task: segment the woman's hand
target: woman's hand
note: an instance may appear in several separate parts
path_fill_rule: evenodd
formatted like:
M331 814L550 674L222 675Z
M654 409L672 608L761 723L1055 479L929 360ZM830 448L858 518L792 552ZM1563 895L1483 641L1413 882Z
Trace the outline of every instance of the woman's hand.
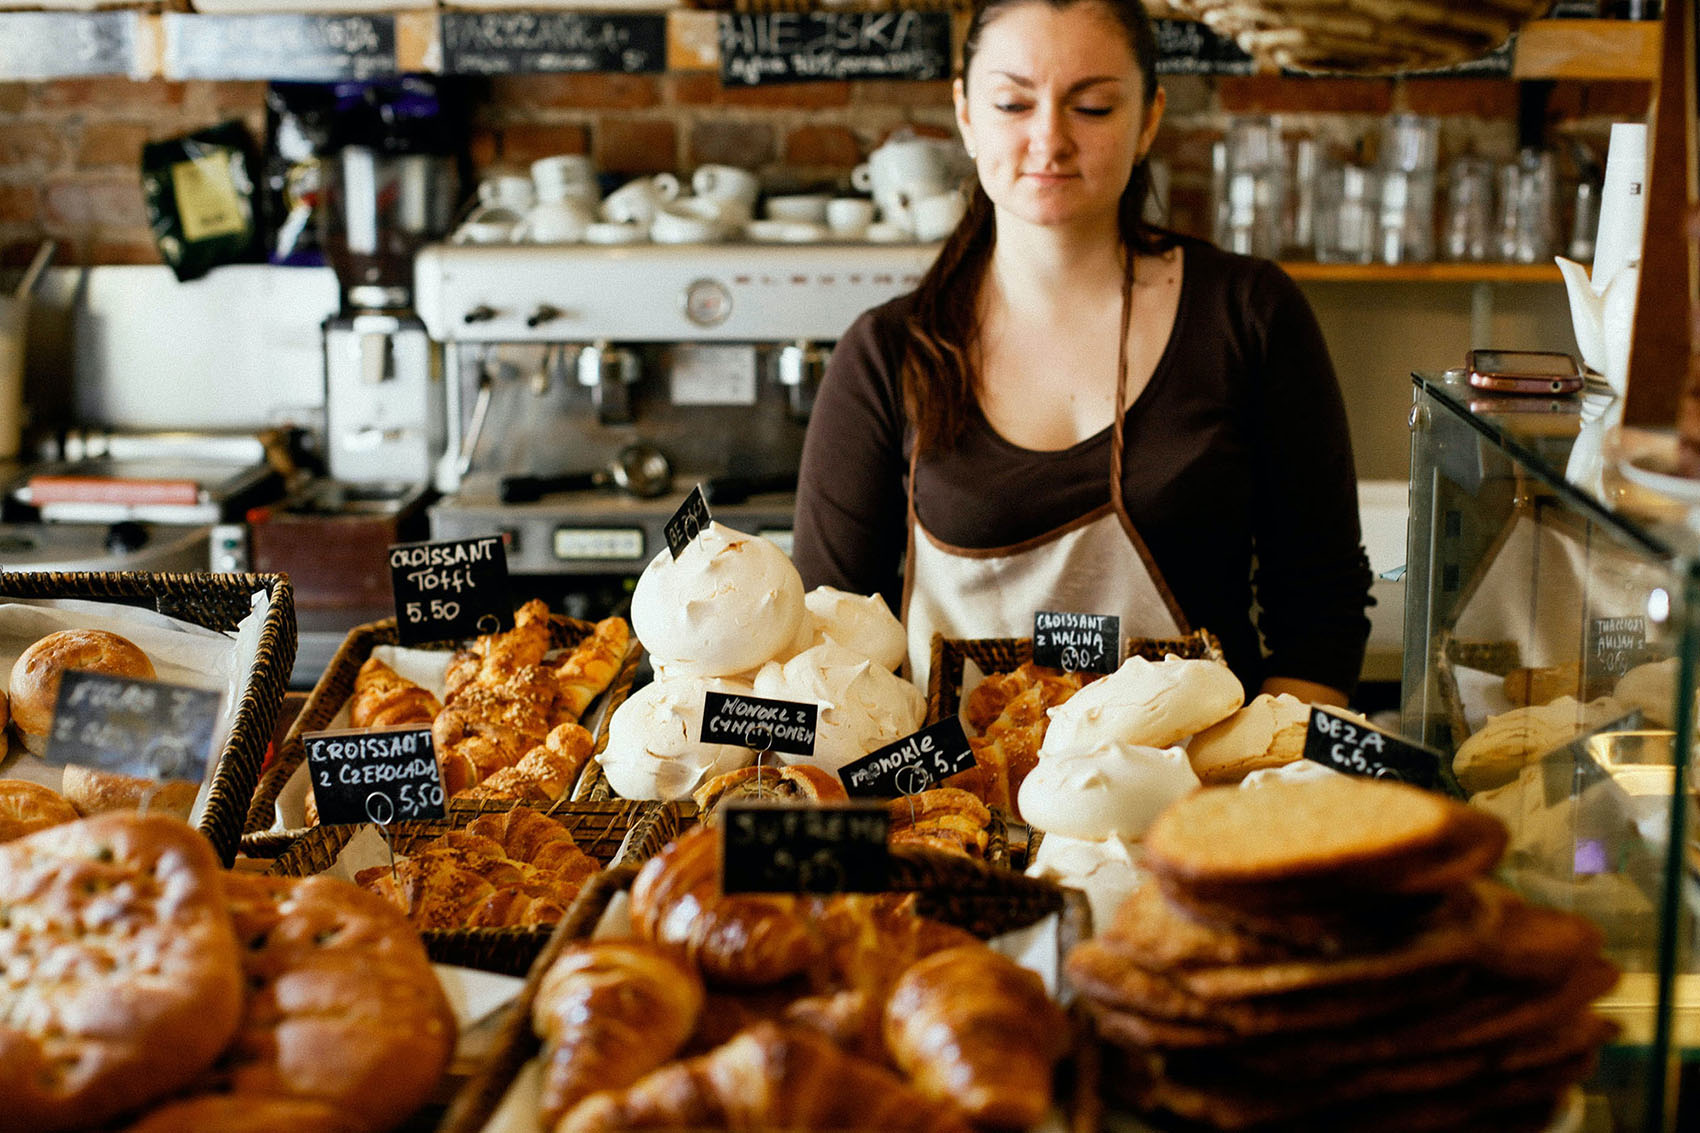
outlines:
M1344 692L1329 686L1315 682L1293 678L1271 677L1264 681L1260 692L1274 696L1284 693L1292 695L1303 701L1314 704L1347 707L1349 699Z

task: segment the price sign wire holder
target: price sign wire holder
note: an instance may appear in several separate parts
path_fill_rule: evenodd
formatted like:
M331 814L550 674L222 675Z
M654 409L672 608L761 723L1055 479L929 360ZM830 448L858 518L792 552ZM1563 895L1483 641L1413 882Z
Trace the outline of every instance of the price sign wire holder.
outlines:
M392 879L399 887L399 878L396 872L395 854L392 834L390 828L395 816L394 804L388 797L379 792L371 792L365 800L365 809L368 817L378 829L386 847Z

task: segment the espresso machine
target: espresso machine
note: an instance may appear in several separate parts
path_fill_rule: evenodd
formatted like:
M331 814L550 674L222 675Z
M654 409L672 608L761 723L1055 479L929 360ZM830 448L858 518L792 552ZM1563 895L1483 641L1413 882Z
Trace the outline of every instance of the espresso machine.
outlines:
M573 613L618 609L622 595L665 542L663 527L694 485L702 484L716 520L789 547L802 436L832 344L862 311L915 287L937 251L932 245L738 243L682 245L430 245L415 258L415 301L419 316L444 355L446 448L434 481L444 496L428 509L431 539L504 535L511 575Z

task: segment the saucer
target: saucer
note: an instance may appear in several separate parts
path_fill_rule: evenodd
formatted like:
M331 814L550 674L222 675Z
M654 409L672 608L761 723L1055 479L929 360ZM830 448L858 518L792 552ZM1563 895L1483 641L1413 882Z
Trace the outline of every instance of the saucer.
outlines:
M896 243L909 242L913 240L913 236L899 225L888 222L874 222L867 227L863 236L866 241L873 243Z
M817 242L827 239L831 234L826 225L800 221L778 220L753 220L745 226L745 235L752 241L768 243L804 243Z
M648 235L640 225L615 222L594 222L586 226L583 238L586 243L608 245L617 245L639 243L647 241Z

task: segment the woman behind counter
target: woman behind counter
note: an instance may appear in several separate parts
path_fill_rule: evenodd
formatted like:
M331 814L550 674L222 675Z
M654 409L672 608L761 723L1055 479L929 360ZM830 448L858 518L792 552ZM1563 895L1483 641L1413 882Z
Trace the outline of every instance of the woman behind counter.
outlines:
M1343 405L1320 329L1300 291L1278 267L1144 224L1149 153L1164 110L1151 25L1139 0L981 0L972 17L954 90L957 125L979 176L967 213L916 290L862 315L837 344L817 398L801 461L794 558L806 583L897 598L899 573L912 676L924 685L932 634L969 638L1029 635L1037 609L1121 615L1124 635L1165 637L1209 627L1247 691L1290 692L1306 700L1343 704L1357 681L1368 631L1369 570L1361 545L1355 479Z

